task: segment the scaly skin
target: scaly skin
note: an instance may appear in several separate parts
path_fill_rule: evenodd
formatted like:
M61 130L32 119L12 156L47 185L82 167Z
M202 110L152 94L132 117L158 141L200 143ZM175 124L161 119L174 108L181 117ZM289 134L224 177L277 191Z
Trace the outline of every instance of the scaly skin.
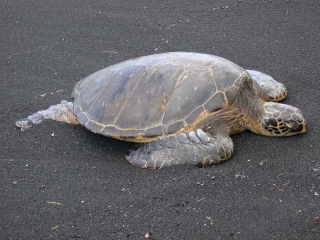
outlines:
M63 100L60 104L50 106L49 108L45 110L41 110L27 117L27 118L16 121L16 125L23 131L29 128L34 124L38 124L42 122L42 120L47 119L51 119L56 121L65 122L71 124L78 124L76 116L73 113L73 104L74 103Z
M233 151L233 144L231 139L227 134L223 136L218 134L214 137L208 133L204 132L201 128L194 131L190 131L187 133L171 134L166 136L160 137L155 141L146 144L136 151L132 151L129 155L126 156L126 160L133 165L141 168L158 169L165 167L183 164L190 164L197 165L201 167L217 164L229 158Z

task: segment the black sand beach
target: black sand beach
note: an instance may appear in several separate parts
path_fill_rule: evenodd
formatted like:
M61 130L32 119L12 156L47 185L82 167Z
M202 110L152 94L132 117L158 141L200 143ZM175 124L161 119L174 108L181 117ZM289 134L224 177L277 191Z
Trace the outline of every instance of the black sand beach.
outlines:
M320 239L320 201L320 103L319 65L320 51L320 12L319 1L273 0L160 1L150 0L122 1L61 1L25 1L18 0L0 2L1 29L0 134L0 239L176 239ZM124 159L124 152L136 144L108 138L93 133L80 126L50 121L46 121L23 132L15 126L15 121L63 100L70 100L71 91L77 81L100 69L131 58L170 51L185 51L206 53L224 57L247 69L255 69L269 74L287 86L290 96L283 102L300 108L307 120L307 133L287 138L272 138L246 132L233 136L235 150L231 158L222 164L211 167L177 166L154 171L135 168Z

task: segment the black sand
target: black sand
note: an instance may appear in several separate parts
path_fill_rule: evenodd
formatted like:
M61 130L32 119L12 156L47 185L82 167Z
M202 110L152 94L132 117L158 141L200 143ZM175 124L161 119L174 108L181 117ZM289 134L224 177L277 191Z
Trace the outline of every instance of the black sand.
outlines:
M320 94L319 74L320 12L319 1L278 0L242 1L221 0L211 1L161 1L149 0L121 1L61 1L17 1L1 1L1 19L0 146L0 239L252 239L320 239L320 223L313 222L320 212L320 140L319 130ZM63 100L70 100L70 94L76 82L99 69L133 57L168 51L192 51L219 55L235 62L246 69L255 69L268 73L288 87L289 95L285 102L300 108L308 121L308 133L288 138L270 138L247 132L234 136L235 151L231 159L220 165L201 169L191 166L182 166L153 171L138 169L127 163L123 157L125 151L135 144L115 140L91 133L82 127L49 121L22 132L14 125L15 121Z

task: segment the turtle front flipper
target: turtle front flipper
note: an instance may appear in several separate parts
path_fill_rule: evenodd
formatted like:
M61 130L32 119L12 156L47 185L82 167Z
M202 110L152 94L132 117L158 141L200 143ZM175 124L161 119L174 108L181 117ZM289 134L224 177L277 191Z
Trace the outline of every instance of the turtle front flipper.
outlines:
M219 135L213 136L205 132L201 129L197 129L196 131L191 131L187 134L182 132L177 134L172 134L160 137L155 141L146 143L141 148L136 151L132 151L129 155L126 156L126 160L133 165L141 168L156 169L169 166L184 164L190 164L197 165L201 167L220 163L220 162L228 159L231 155L233 151L233 144L231 139L228 135L224 136Z
M258 71L252 70L246 70L249 74L250 75L253 82L253 87L255 91L256 94L265 101L269 101L276 102L283 100L287 95L287 91L284 85L280 83L275 80L270 76Z
M65 122L71 124L78 124L77 119L73 112L73 103L62 100L60 104L50 106L49 108L45 110L41 110L27 117L27 118L16 121L16 125L23 131L31 127L33 123L34 124L38 124L41 123L43 119L51 119L56 121Z

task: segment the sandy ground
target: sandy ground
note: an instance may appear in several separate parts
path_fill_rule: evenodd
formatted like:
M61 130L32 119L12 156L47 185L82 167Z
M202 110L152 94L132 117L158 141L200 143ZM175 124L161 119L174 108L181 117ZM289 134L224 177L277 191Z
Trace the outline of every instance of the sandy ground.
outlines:
M0 239L252 239L320 239L320 223L313 222L320 212L320 196L319 75L320 12L319 1L277 0L245 1L220 0L212 1L160 1L150 0L118 1L41 0L25 1L0 2L1 29L0 136ZM294 137L274 139L246 132L233 137L235 148L233 156L223 164L203 169L191 166L179 166L153 171L135 168L124 160L124 152L135 144L115 140L94 134L79 126L49 121L22 132L15 126L15 121L63 100L69 100L74 84L81 79L102 68L130 58L167 51L190 51L207 53L222 56L247 69L254 69L268 73L287 86L290 95L284 102L300 108L308 121L308 133Z

